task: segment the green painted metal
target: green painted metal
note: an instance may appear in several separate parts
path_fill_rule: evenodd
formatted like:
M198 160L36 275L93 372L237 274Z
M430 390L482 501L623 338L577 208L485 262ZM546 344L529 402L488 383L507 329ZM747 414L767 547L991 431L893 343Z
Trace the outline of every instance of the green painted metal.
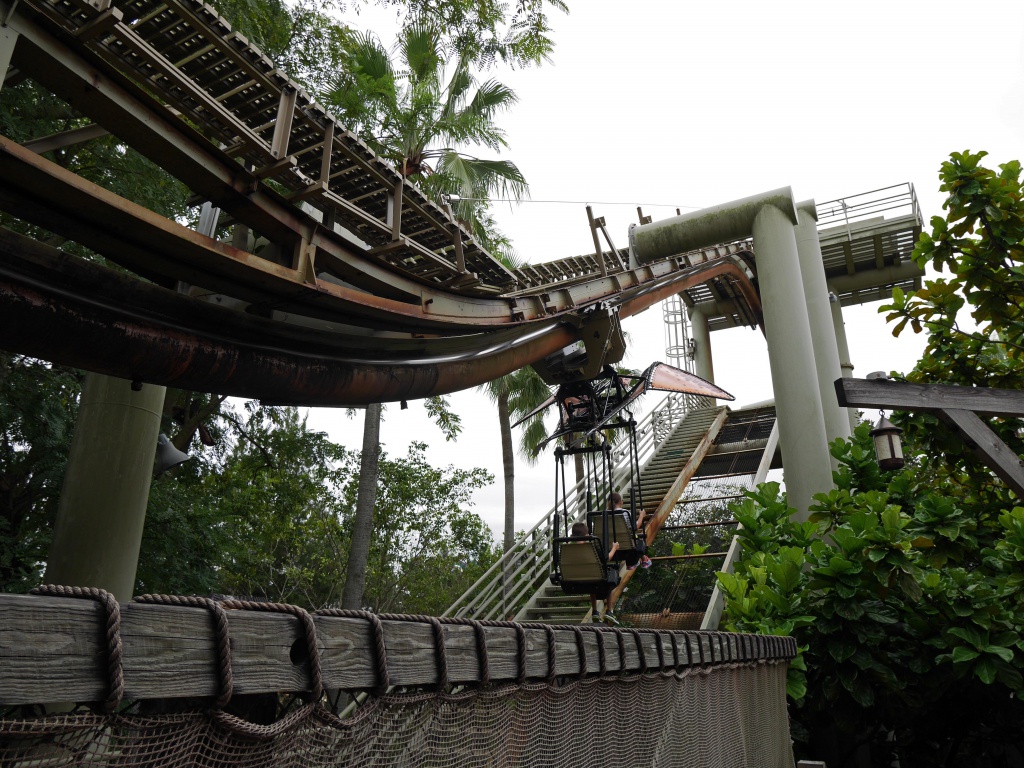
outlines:
M48 583L106 589L123 603L132 597L165 391L162 386L144 385L136 392L126 380L90 373L85 378L74 435L61 494L54 536L44 580Z

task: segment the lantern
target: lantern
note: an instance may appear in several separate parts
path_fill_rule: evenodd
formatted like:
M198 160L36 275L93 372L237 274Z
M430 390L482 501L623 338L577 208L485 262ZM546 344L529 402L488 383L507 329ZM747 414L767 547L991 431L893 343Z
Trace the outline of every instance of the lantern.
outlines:
M880 417L875 427L870 433L874 441L875 451L879 467L883 470L896 470L901 468L905 465L900 437L903 431L900 427L896 427L880 413Z

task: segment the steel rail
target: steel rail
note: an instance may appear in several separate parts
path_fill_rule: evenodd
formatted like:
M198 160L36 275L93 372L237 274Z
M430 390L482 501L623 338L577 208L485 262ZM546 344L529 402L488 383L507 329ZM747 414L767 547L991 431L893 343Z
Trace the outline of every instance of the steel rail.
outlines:
M0 137L0 208L84 244L125 267L152 279L182 280L271 309L344 322L398 330L458 333L534 321L546 321L632 289L644 290L659 285L666 278L703 269L712 272L723 262L733 265L727 271L747 282L744 298L759 307L755 291L738 265L724 259L681 270L681 259L670 258L615 275L576 282L566 288L511 299L461 296L420 286L402 288L404 300L394 298L400 285L389 284L381 295L309 276L301 269L293 269L246 252L200 234L122 198L29 151L6 138ZM326 261L338 237L318 226L308 238ZM338 271L350 269L354 260L337 253ZM378 279L386 281L388 274L382 271Z
M120 0L115 7L107 0L25 0L10 21L30 48L16 52L17 67L67 99L102 107L99 112L82 111L173 173L182 170L201 181L202 166L182 166L181 160L195 161L193 150L223 147L228 175L249 168L242 181L254 190L266 178L285 188L291 205L304 200L330 215L371 246L388 246L370 259L418 282L436 285L457 281L465 292L495 294L514 280L511 273L478 246L471 234L336 121L267 58L214 13L211 7L197 1ZM147 119L153 106L202 128L203 134L183 156L156 151L154 136L146 136L147 127L159 134L164 127ZM136 115L112 112L90 89L123 89L114 99L152 97L141 101L142 130L131 122ZM203 198L237 214L217 186L194 186L187 177L176 174ZM406 236L388 220L393 195L415 235ZM91 71L102 75L88 84L53 77L63 66L68 73ZM446 254L454 254L459 239L469 271L452 263Z
M13 232L0 229L0 347L109 375L171 386L285 403L312 405L366 404L445 394L480 384L539 360L579 340L577 327L556 317L544 324L520 324L487 333L441 338L391 338L333 332L266 319L187 296L70 255ZM688 285L712 275L740 270L732 261L723 260L673 274L640 289L613 295L610 302L626 318Z

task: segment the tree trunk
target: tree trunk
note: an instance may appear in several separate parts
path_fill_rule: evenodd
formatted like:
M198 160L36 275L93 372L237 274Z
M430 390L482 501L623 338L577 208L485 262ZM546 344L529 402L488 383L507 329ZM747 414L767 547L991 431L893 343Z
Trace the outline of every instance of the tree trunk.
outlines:
M377 487L381 404L369 404L366 408L357 500L342 603L343 609L362 609Z
M500 426L504 479L505 518L503 550L507 552L513 546L515 533L514 476L514 457L509 410L509 397L507 392L503 392L498 399L498 411Z

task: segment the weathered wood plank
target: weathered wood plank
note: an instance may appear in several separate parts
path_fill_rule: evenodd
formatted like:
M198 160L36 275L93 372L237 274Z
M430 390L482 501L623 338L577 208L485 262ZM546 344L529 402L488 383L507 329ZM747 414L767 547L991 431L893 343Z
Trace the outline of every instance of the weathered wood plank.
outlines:
M942 409L937 412L939 419L955 430L980 459L984 462L1020 496L1024 498L1024 462L974 413L968 410Z
M941 409L955 409L1009 416L1024 416L1024 391L931 384L919 384L882 380L870 380L840 378L834 382L839 406L852 407L935 411Z
M105 698L108 682L103 609L90 600L0 594L0 702L2 706L63 701L97 701ZM215 696L218 691L215 636L209 614L201 608L129 603L121 607L125 699ZM300 622L294 616L233 609L228 611L235 693L298 692L311 687ZM314 615L324 682L328 688L356 689L376 687L378 680L371 626L365 619ZM432 625L422 620L383 620L390 683L405 686L429 685L439 681ZM670 632L661 633L666 667L715 662L745 658L753 646L747 636L700 633L675 633L679 654L674 655ZM443 625L450 683L473 683L481 678L473 626ZM494 682L519 678L516 630L505 626L485 628L490 677ZM641 664L634 634L605 629L606 673L620 673L618 637L622 637L627 671L639 671ZM547 630L527 626L527 676L536 680L548 677ZM558 677L580 673L576 635L571 628L554 628ZM582 634L590 674L600 673L597 632L585 627ZM660 667L655 633L645 630L639 634L649 670Z

